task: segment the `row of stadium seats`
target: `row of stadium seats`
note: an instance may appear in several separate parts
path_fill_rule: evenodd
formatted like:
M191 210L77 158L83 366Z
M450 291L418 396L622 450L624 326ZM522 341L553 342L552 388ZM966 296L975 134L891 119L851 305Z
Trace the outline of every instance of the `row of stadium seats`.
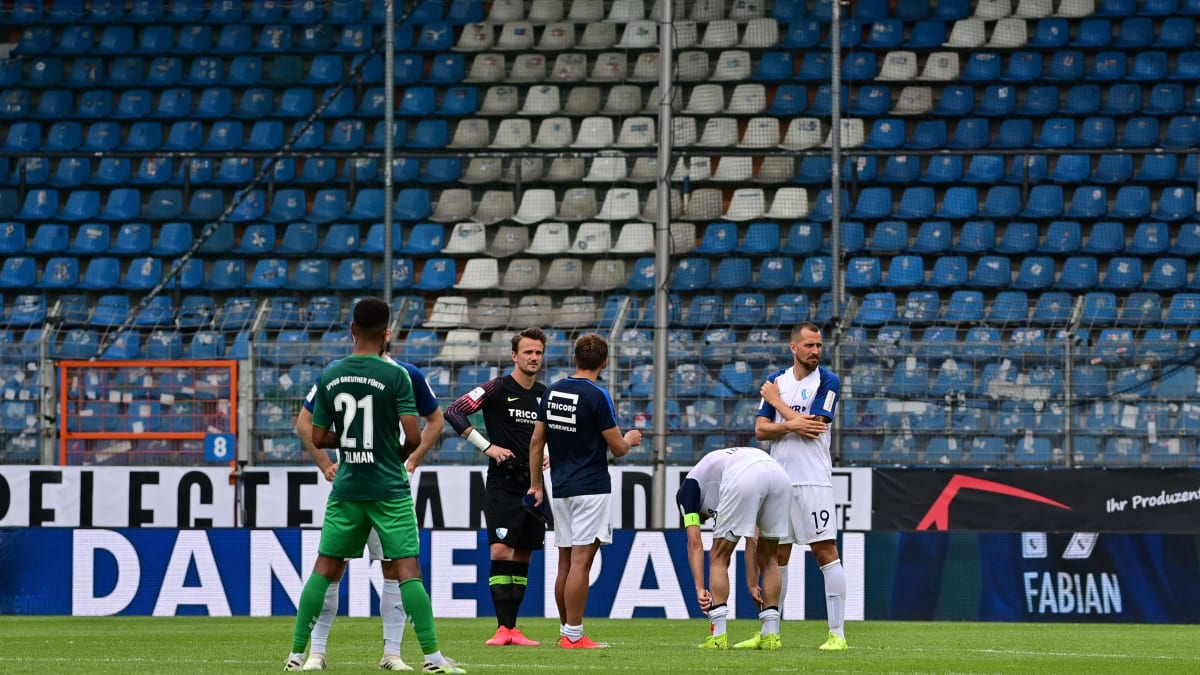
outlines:
M852 206L850 190L840 190L839 211L855 220L897 220L915 222L931 219L1031 219L1180 221L1196 216L1195 188L1176 184L1154 189L1146 185L1115 185L1111 197L1107 184L1035 184L1025 196L1018 185L1002 184L987 187L912 185L894 193L888 185L860 189ZM635 187L612 187L600 194L592 187L533 188L522 191L519 206L511 188L480 191L477 202L470 188L448 188L438 191L422 187L408 187L397 190L392 214L396 221L472 222L486 225L508 221L528 226L546 222L621 221L654 221L657 201L655 188L644 194ZM216 188L197 188L186 201L180 189L116 187L106 192L90 189L47 188L28 188L22 201L16 189L0 189L0 218L27 223L47 222L217 220L226 209L226 192ZM382 221L385 191L381 188L348 189L336 187L318 189L311 198L305 188L255 189L228 197L238 201L226 219L229 223L283 223L299 221L319 225L345 221ZM727 198L721 188L689 189L685 206L682 192L671 189L671 216L690 221L808 220L823 224L833 218L833 192L827 188L819 189L811 200L805 187L737 188Z
M1050 256L1025 256L1017 266L1008 256L982 255L972 263L966 255L937 256L927 274L924 256L898 253L887 260L859 255L846 261L844 285L851 290L976 288L995 289L1132 292L1146 289L1163 292L1200 290L1200 273L1189 274L1185 258L1159 257L1144 270L1141 258L1125 256L1109 258L1106 263L1094 256L1072 256L1060 261ZM435 292L446 290L555 291L651 291L656 285L655 259L645 256L632 261L605 259L555 258L544 263L536 258L513 258L503 265L496 258L469 258L459 273L456 259L430 256L419 263L409 258L393 258L390 277L393 289ZM326 258L308 258L295 261L271 257L248 261L242 258L220 258L206 265L204 259L189 259L167 285L188 290L230 291L256 290L361 291L383 288L383 271L378 260L346 257L335 263ZM11 256L0 266L0 289L148 290L162 282L175 263L169 259L141 256L125 262L116 257L96 257L84 262L74 257L53 256L42 264L30 256ZM797 272L790 257L773 256L757 262L745 257L726 257L714 264L707 258L683 258L673 263L667 287L674 292L731 291L752 287L768 290L831 289L832 261L828 256L808 256Z

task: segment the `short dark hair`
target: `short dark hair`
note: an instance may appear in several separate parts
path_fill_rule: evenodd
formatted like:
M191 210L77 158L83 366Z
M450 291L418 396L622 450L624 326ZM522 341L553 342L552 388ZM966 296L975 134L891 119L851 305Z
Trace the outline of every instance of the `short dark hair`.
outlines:
M548 338L544 331L538 327L529 327L514 335L511 339L511 343L512 353L517 353L519 348L519 344L522 339L532 339L541 342L544 348L548 340Z
M575 342L574 358L576 366L583 370L596 370L602 367L608 357L608 346L606 341L600 336L594 333L587 333L579 337Z
M377 333L381 337L390 320L390 308L384 301L376 297L364 297L357 301L353 309L352 320L359 330L370 337Z
M799 337L800 333L805 330L821 334L821 329L819 325L810 321L806 321L796 324L791 331L791 337L793 340Z

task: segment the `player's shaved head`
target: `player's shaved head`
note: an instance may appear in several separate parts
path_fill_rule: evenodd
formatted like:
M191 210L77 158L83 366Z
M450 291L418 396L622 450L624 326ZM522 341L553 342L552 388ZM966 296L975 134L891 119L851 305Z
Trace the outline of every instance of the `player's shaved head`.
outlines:
M382 300L375 297L367 297L359 300L354 306L352 320L357 329L362 336L369 339L382 339L390 318L390 307Z

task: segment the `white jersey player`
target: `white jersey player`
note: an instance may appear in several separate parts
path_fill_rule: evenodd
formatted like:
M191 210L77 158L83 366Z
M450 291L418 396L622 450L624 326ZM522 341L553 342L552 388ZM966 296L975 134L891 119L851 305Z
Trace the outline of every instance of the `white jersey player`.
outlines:
M763 559L761 588L756 584L751 587L751 594L761 607L762 630L759 649L780 649L778 601L781 583L776 562L778 540L787 535L789 528L790 481L782 467L761 449L747 447L734 447L714 451L705 455L683 480L676 497L687 534L689 562L700 607L707 613L710 623L710 636L700 647L707 649L728 649L727 626L730 560L739 538L753 539L757 528ZM705 589L700 523L713 518L713 542L709 557L709 589Z
M819 366L823 343L819 325L805 322L792 329L790 344L793 360L791 366L772 374L761 387L763 397L756 420L755 433L757 440L771 442L771 454L788 472L792 486L789 535L777 548L783 587L780 602L782 608L787 588L787 566L793 543L809 545L824 575L828 615L829 635L821 650L846 650L844 627L846 581L836 542L835 501L831 477L830 430L840 395L840 380L834 373Z

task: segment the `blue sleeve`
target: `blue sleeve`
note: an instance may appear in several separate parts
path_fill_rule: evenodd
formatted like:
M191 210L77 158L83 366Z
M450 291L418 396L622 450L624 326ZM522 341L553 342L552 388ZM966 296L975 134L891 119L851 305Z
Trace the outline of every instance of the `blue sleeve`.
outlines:
M757 412L757 417L764 417L774 421L777 412L773 406L768 403L763 399L760 398L760 405ZM766 381L773 382L784 373L787 369L781 369L769 375Z
M835 374L823 368L820 368L820 384L810 410L812 414L824 416L830 420L834 419L836 410L840 397L840 378Z
M419 415L423 417L431 414L439 408L439 403L425 375L419 368L412 364L404 362L399 362L409 374L416 402L416 408Z
M314 383L312 387L309 391L303 403L303 408L311 413L314 411L314 401L317 390L317 387L319 383L319 377L318 381ZM326 364L325 369L340 361L340 359L336 359Z
M602 432L610 428L617 426L615 407L612 399L608 391L596 385L596 390L601 393L601 397L597 397L597 429Z
M691 513L700 514L702 496L700 486L697 480L690 478L686 478L681 484L676 495L676 500L682 516Z

